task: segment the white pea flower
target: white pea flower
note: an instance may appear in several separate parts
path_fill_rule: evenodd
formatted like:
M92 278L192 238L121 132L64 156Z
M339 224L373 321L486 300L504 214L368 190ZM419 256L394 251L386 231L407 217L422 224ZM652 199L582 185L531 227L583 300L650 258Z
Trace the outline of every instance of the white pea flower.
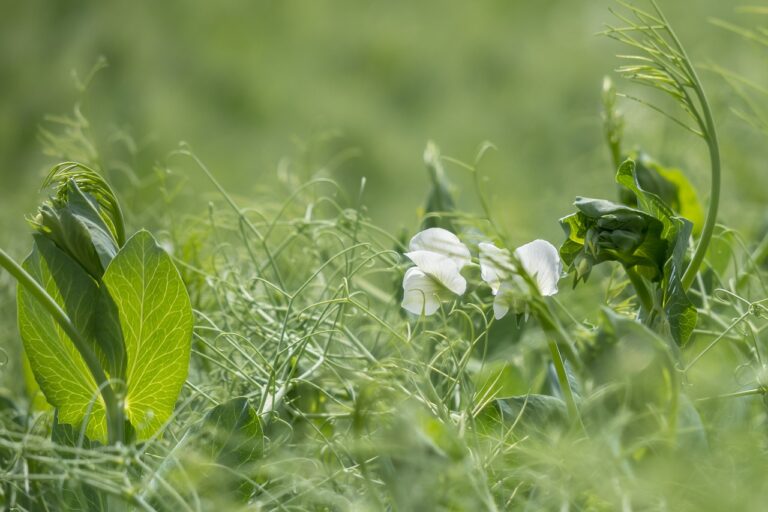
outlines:
M460 272L463 267L471 262L470 250L452 233L442 228L429 228L415 235L409 243L409 252L404 254L417 266L408 269L403 280L404 295L401 307L412 313L430 315L435 313L439 308L441 301L450 299L453 295L461 295L466 291L467 282Z
M519 247L515 251L515 255L520 262L527 275L531 276L536 283L538 290L541 295L548 296L555 295L558 291L558 282L562 275L563 268L558 251L552 244L544 240L538 239Z
M494 314L497 320L505 316L511 307L518 310L522 307L520 290L525 288L525 284L519 275L515 275L514 266L507 250L497 248L493 244L480 243L480 254L481 276L489 284L494 295ZM544 240L535 240L516 249L514 253L515 257L527 275L531 277L535 283L539 293L544 296L551 296L558 292L557 285L562 273L562 264L557 249L550 243Z
M514 266L509 253L506 249L501 249L490 243L479 243L479 259L481 271L481 278L490 285L493 295L496 295L499 290L501 283L509 277L514 270Z

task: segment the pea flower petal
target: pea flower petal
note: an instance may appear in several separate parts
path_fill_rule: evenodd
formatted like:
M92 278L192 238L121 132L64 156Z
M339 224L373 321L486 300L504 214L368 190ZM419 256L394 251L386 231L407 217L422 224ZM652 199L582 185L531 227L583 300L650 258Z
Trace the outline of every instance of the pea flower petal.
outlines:
M514 291L510 281L503 281L500 285L495 296L493 306L494 315L497 320L499 320L507 314L514 299Z
M466 265L471 263L471 257L469 249L459 239L456 235L447 230L440 228L429 228L418 233L410 240L409 247L409 251L428 251L448 258L453 261L459 271Z
M417 268L423 273L435 280L438 284L443 286L455 294L461 295L465 292L467 284L465 279L460 273L460 269L456 264L454 260L441 254L424 250L417 250L405 253L405 256L415 263Z
M493 295L497 294L503 281L507 279L513 271L514 267L509 253L506 249L501 249L492 244L483 242L478 244L479 250L479 259L481 271L481 277L491 288Z
M551 296L558 292L558 282L562 274L562 264L557 249L550 243L544 240L538 239L524 245L515 250L515 255L519 261L526 273L534 279L537 285L540 294L546 296Z
M403 282L404 296L401 304L404 309L414 314L419 315L423 312L425 316L433 315L439 308L441 300L441 294L445 293L440 284L420 270L416 267L411 267L406 272Z

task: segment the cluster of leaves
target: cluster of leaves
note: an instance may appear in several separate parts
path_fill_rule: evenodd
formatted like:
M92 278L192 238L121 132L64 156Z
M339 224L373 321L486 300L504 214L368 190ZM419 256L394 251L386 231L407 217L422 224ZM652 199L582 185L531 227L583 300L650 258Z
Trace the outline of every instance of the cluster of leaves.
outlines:
M567 237L560 250L563 261L573 269L576 284L580 280L586 280L595 264L607 261L619 262L629 273L636 273L638 279L633 283L640 287L647 286L641 279L654 283L657 288L649 298L652 302L643 305L648 309L647 314L662 313L673 338L680 345L685 344L696 324L697 314L682 285L686 253L693 226L689 220L678 216L660 197L641 188L634 161L628 159L619 167L616 178L617 183L633 194L638 204L638 208L631 208L604 200L579 198L574 204L579 211L560 220Z
M108 436L108 405L101 396L104 386L112 388L119 400L118 412L127 416L129 432L121 441L133 438L144 441L155 434L169 418L187 373L192 322L191 308L185 287L172 261L147 231L140 231L126 241L122 214L112 189L95 171L77 164L67 163L54 168L45 184L56 187L56 196L41 206L32 223L36 231L32 252L22 266L66 314L91 351L97 356L99 367L108 381L102 382L76 340L63 329L26 283L20 283L18 295L19 326L32 374L44 397L55 409L60 423L83 428L90 439L106 443Z

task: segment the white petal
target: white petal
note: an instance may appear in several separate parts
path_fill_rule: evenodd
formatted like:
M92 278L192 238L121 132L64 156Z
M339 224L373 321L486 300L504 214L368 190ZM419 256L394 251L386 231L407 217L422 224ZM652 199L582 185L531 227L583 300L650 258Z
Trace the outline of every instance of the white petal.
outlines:
M509 305L501 298L498 295L494 300L493 307L495 319L498 320L502 319L509 311Z
M467 284L465 279L460 273L455 263L452 259L437 253L421 250L405 253L405 255L415 263L419 270L436 280L447 289L458 295L462 295L465 292Z
M502 281L507 278L513 269L513 265L508 251L505 249L501 249L490 243L479 243L479 258L481 270L481 278L490 285L493 294L496 295L500 286Z
M403 281L404 296L401 304L403 308L412 313L418 315L423 313L427 316L434 314L440 308L440 294L441 290L440 285L427 275L414 266L406 271Z
M535 240L516 249L515 254L526 273L534 279L538 287L539 292L544 296L555 295L558 291L557 285L562 273L562 264L557 249L550 243L544 240Z
M416 234L410 241L409 246L409 251L428 251L442 255L453 260L458 270L471 262L471 257L469 249L462 243L456 235L442 228L430 228Z
M514 292L514 287L511 281L503 281L493 302L494 317L498 320L504 317L508 312L510 308L512 299L513 299L512 295Z

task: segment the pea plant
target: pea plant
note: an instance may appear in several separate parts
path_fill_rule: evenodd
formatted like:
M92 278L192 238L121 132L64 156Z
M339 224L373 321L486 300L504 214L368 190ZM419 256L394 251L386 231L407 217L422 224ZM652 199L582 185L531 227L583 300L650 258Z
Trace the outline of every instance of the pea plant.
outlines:
M155 435L171 415L188 369L192 323L191 305L183 282L171 259L147 231L140 231L127 239L121 210L113 191L100 175L84 165L70 162L55 166L43 185L54 188L55 196L43 204L31 221L34 230L32 251L20 267L2 252L2 265L18 279L18 308L19 328L34 379L48 403L55 408L56 422L82 431L91 440L112 444L146 440Z
M765 502L766 346L768 237L751 240L720 223L721 150L710 101L694 66L661 10L652 1L650 11L627 4L604 34L631 50L618 74L652 90L652 101L624 93L607 77L602 86L602 128L610 163L605 175L618 190L613 198L576 197L563 218L550 220L563 238L549 241L507 232L484 185L481 169L492 144L484 143L469 163L443 154L431 141L422 155L429 186L416 226L395 234L375 224L365 206L366 180L354 192L324 175L305 153L281 163L275 185L260 195L232 194L185 143L150 175L122 191L131 224L157 227L128 235L122 208L78 116L65 149L87 148L52 169L42 186L52 194L31 217L32 251L20 266L0 249L0 263L17 281L18 325L27 369L27 396L13 402L0 394L0 503L19 510L519 510L603 511L762 510ZM633 121L619 108L631 100L661 114L695 140L708 167L708 195L699 195L689 173L628 142L624 127ZM463 211L451 178L464 172L474 190L480 213ZM184 179L193 172L209 181L211 192L188 191Z

